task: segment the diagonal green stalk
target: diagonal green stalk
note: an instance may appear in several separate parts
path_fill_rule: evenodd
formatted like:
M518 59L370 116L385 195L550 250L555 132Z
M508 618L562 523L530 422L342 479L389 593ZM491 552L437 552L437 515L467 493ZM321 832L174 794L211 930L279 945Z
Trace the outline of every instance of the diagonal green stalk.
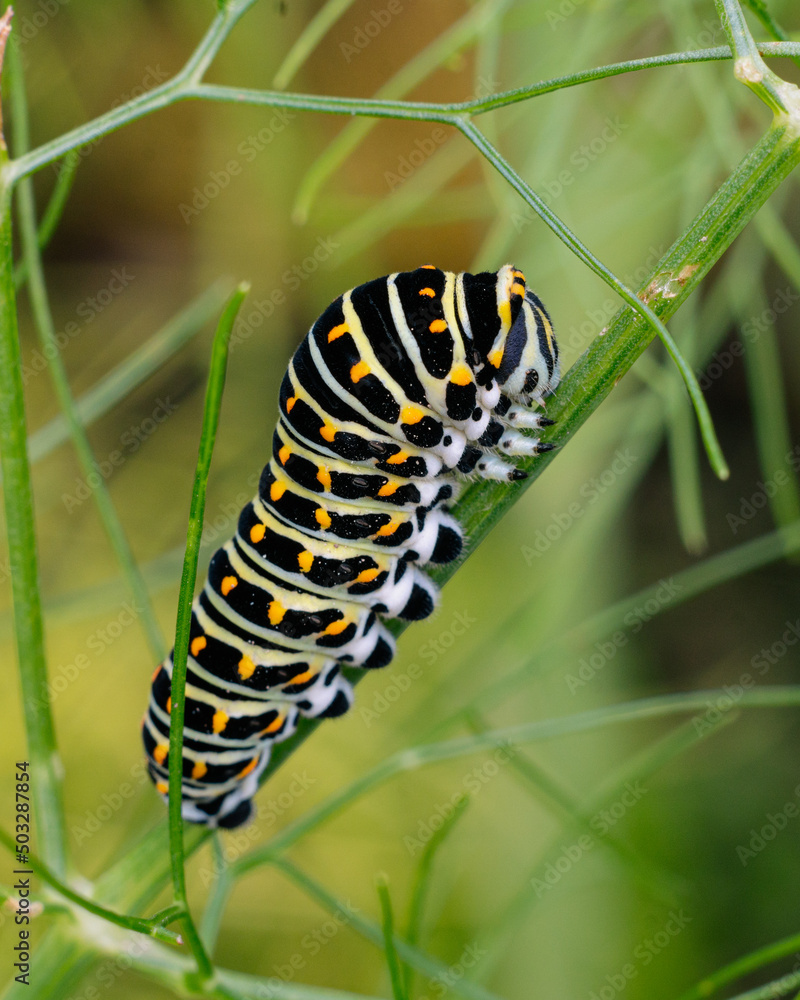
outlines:
M408 1000L409 995L405 985L401 967L394 941L394 917L387 879L385 875L380 875L377 880L377 891L381 908L382 922L383 945L391 982L394 1000Z
M179 943L179 937L175 932L169 931L154 921L115 912L74 891L64 883L33 853L28 853L26 865L43 881L49 885L63 897L81 908L118 926L150 936L171 944ZM0 828L0 842L10 853L15 854L15 840L4 830Z
M758 949L730 963L702 980L694 987L681 995L680 1000L704 1000L731 983L782 958L787 958L800 949L800 932Z
M97 482L92 495L111 546L117 558L139 614L140 620L154 660L160 660L164 654L164 642L148 592L112 500L104 477L99 474L92 449L78 414L58 345L44 276L38 239L32 178L24 178L18 189L18 206L24 257L28 273L28 285L35 324L45 355L50 358L49 369L60 407L85 477L94 476ZM14 149L25 151L29 145L27 102L20 58L16 50L12 49L11 54Z
M675 296L675 291L655 284L638 297L619 280L566 226L547 205L514 170L472 122L465 121L459 126L462 132L533 209L572 252L611 287L634 309L652 324L681 374L693 403L702 436L711 465L720 479L727 479L729 474L708 409L694 374L664 325L648 303L648 299L666 295ZM669 278L676 284L681 280L678 275Z
M333 26L353 4L355 0L327 0L319 11L313 16L282 61L273 78L273 87L282 91L310 56L314 49Z
M413 948L418 947L421 933L422 919L429 888L433 864L436 854L465 811L470 801L469 796L465 795L456 801L451 813L445 819L442 824L433 834L425 846L414 876L408 910L407 928L405 938L408 945ZM408 995L413 995L414 969L410 964L404 964L405 988Z
M195 956L201 983L211 978L213 969L189 911L186 889L181 790L183 775L183 735L185 711L185 689L192 605L203 522L206 490L221 406L227 363L228 347L233 325L249 286L241 283L230 299L220 319L213 345L195 479L189 517L189 524L177 615L172 674L169 753L169 828L173 889L176 902L183 907L184 913L181 922L188 942Z
M309 896L330 913L346 914L350 925L355 932L379 947L383 947L385 939L381 927L371 919L360 915L350 903L336 897L314 878L285 858L269 858L270 864L285 875ZM447 964L414 947L394 933L392 940L395 950L405 963L410 965L433 980L441 981L449 970ZM464 977L453 980L450 984L452 992L469 1000L502 1000L499 996Z
M31 772L33 818L40 852L57 875L63 875L67 867L66 841L61 777L62 767L58 753L48 688L30 470L27 453L27 433L21 370L14 280L11 195L7 182L7 153L3 141L0 150L0 459L5 487L4 499L21 695Z
M38 248L42 250L47 246L57 226L66 205L80 160L80 154L74 150L66 155L57 174L57 180L39 226L37 237ZM28 277L28 267L24 258L15 269L15 284L18 289Z

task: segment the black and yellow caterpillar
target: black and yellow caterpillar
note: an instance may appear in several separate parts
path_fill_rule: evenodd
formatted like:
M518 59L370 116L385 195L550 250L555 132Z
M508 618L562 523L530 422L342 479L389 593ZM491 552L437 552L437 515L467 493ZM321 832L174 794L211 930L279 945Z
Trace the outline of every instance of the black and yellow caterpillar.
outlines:
M313 325L290 362L280 390L280 415L273 439L273 455L263 471L256 497L241 511L237 534L212 556L206 584L193 605L186 689L182 795L184 818L211 826L236 827L249 818L260 775L269 761L271 744L293 734L298 717L332 717L345 713L353 701L352 687L340 672L340 664L369 669L387 666L395 651L394 639L381 622L381 616L418 620L432 613L438 591L421 566L455 560L463 545L460 525L446 512L467 476L513 481L526 475L500 456L535 455L552 447L518 431L551 423L533 410L559 383L558 351L548 313L514 266L477 274L445 272L428 265L364 283L336 299ZM150 774L163 796L167 794L172 655L156 671L142 731Z

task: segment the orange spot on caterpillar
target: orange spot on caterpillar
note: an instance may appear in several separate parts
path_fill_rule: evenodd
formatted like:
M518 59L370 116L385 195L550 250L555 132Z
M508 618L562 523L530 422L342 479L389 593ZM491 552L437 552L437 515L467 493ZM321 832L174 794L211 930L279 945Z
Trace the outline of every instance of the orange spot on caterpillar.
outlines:
M432 333L439 333L443 332L447 330L447 324L445 320L441 319L434 319L429 325L429 331Z
M330 343L346 333L351 332L347 323L342 323L332 328L328 334L328 342Z
M329 635L337 635L343 632L348 627L348 623L346 619L342 619L330 623L324 630L324 634Z
M472 372L464 365L461 365L454 367L450 374L450 382L460 386L464 386L469 385L472 381Z
M298 397L294 396L287 399L286 404L286 413L290 413L296 402Z
M234 576L227 576L223 578L220 588L223 596L227 596L229 592L235 588L238 584L238 579Z
M376 568L365 570L358 574L354 582L359 583L367 583L371 582L377 578L380 571Z
M276 502L280 500L286 491L286 484L281 482L275 481L270 485L270 498L272 502Z
M401 415L401 423L412 425L420 422L425 416L424 411L419 407L411 405L403 408Z
M298 561L301 572L305 573L309 572L313 564L314 558L313 554L309 551L305 550L298 554Z
M253 543L257 544L263 540L266 532L265 524L259 523L252 526L250 530L250 539Z
M421 296L425 296L430 298L434 298L436 294L434 288L426 287L419 290L418 294Z
M380 496L391 496L396 492L398 488L398 484L390 482L387 482L380 488L377 495Z
M302 673L296 675L289 681L287 686L291 686L305 683L309 680L316 676L316 671L309 669Z
M283 724L285 716L279 714L265 729L261 731L262 736L279 730Z
M399 522L391 521L379 529L376 533L377 536L387 536L393 534L397 530L399 526Z
M330 492L331 486L331 477L328 469L324 466L319 466L316 477L327 493Z
M201 761L195 763L192 769L191 776L193 780L200 780L207 774L207 765Z
M386 459L386 464L401 464L405 462L409 458L409 454L401 450L392 456Z
M191 642L190 649L192 656L196 657L207 645L207 640L205 636L198 636Z
M276 626L282 621L286 613L286 608L277 601L272 601L268 607L268 617L271 625Z
M351 380L356 383L371 372L367 363L362 360L351 367L350 372Z
M168 754L169 745L159 744L153 749L153 758L157 764L162 765L166 759Z
M278 455L279 460L283 466L287 461L291 454L290 446L285 444L280 449Z
M229 720L228 715L224 711L219 710L213 714L212 727L213 733L218 734L223 732Z
M327 511L319 506L315 512L315 518L319 525L325 530L329 529L331 526L331 518Z
M256 666L253 660L246 655L243 655L237 666L237 670L240 677L245 680L249 679L256 670Z
M258 761L258 757L254 757L236 776L236 780L241 780L254 770L257 765Z
M337 432L336 428L329 424L323 424L319 433L322 438L329 442L333 442L335 436Z

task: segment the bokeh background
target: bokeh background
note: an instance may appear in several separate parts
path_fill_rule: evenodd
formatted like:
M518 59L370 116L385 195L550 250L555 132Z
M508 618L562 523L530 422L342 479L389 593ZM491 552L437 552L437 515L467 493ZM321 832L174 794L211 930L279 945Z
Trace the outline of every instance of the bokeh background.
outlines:
M711 358L703 384L732 473L724 484L709 473L677 375L654 346L444 590L438 614L406 632L391 669L364 679L351 715L321 727L261 792L256 844L396 751L422 743L672 692L737 686L749 674L759 685L796 683L800 618L798 562L777 560L683 601L687 570L797 519L800 454L797 229L799 202L796 176L775 196L765 223L750 226L671 326L698 370ZM480 958L466 974L506 998L669 998L744 952L797 931L800 728L792 708L738 710L733 696L720 726L714 713L627 723L520 747L502 764L489 752L406 772L361 798L291 849L293 862L363 914L377 917L376 873L387 873L401 931L422 845L461 791L470 803L435 859L421 944L449 966ZM332 163L331 150L352 136L353 124L334 116L194 102L171 107L108 136L85 151L66 210L45 257L57 331L78 324L61 355L79 397L215 282L253 284L237 328L209 488L203 564L228 531L269 451L279 381L289 356L315 317L341 291L375 276L429 262L455 271L494 268L512 259L549 306L567 367L607 323L619 304L455 133L425 123L379 122ZM594 252L630 284L637 285L768 124L766 109L733 78L729 62L652 70L565 90L494 113L479 122L523 176ZM72 448L66 443L35 463L34 482L48 649L72 847L80 871L92 878L163 818L163 806L142 774L138 728L154 664ZM416 2L355 0L285 85L300 92L372 96L381 90L413 100L463 100L614 61L725 43L712 3L562 0ZM102 113L178 70L214 15L211 0L73 0L42 20L43 2L15 4L30 103L34 146ZM88 431L168 641L174 617L213 320ZM270 977L300 955L297 981L388 996L387 970L381 952L268 867L241 881L228 908L215 955L221 964ZM262 0L227 41L208 78L266 89L321 4ZM15 760L24 753L6 571L0 625L4 683L0 788L5 816ZM59 412L22 295L21 308L29 429L43 429ZM108 965L85 980L107 999L162 996L161 990L120 965ZM599 611L656 584L602 634L586 625ZM208 889L206 850L190 864L191 894L199 910ZM770 11L798 39L800 16L793 0L770 0ZM779 812L785 827L749 858L741 849ZM457 996L458 971L449 984L416 978L415 997ZM49 167L35 178L41 207L56 180ZM797 83L798 67L782 59L775 68ZM676 750L680 724L698 737ZM6 916L0 949L11 946Z

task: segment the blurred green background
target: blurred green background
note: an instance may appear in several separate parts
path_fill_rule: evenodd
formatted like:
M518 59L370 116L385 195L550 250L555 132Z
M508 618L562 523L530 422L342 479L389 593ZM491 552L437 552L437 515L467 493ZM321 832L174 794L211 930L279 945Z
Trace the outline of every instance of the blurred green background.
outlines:
M363 680L350 716L322 726L261 792L258 843L390 754L420 743L670 692L797 680L798 647L782 643L800 624L798 562L775 562L681 603L682 571L797 518L800 289L764 229L752 224L671 326L698 369L716 351L703 385L732 473L725 484L714 479L698 451L687 405L661 349L653 348L445 589L438 614L406 632L392 667ZM291 850L292 860L361 912L376 917L375 873L387 872L401 930L422 842L460 791L471 791L469 806L437 857L421 943L449 965L481 955L473 974L504 998L671 998L737 955L797 931L800 752L797 713L784 709L727 711L731 725L653 764L654 749L682 720L654 719L517 748L509 762L485 753L404 774L357 801ZM310 173L351 125L334 116L187 102L147 117L86 150L66 212L45 257L57 331L78 325L61 354L78 397L219 278L252 282L234 342L208 497L202 566L228 532L269 452L279 382L291 352L328 302L345 289L379 275L428 263L458 271L518 264L553 316L566 368L601 330L619 304L455 133L431 125L385 121L372 126L301 208ZM765 108L733 78L729 62L652 70L558 92L481 118L482 126L529 183L606 264L635 287L769 123ZM34 484L49 658L72 846L81 871L91 878L163 818L163 806L142 773L139 726L154 665L71 446L63 445L34 466ZM287 87L300 92L371 96L394 79L396 95L416 100L464 100L622 59L725 43L711 1L356 2L324 37ZM214 15L210 0L80 0L52 5L24 0L15 5L36 146L177 72ZM88 431L170 642L213 322ZM388 996L386 965L378 949L330 917L275 869L243 879L230 902L215 956L221 964L270 977L295 962L297 981ZM262 0L227 40L209 80L265 89L321 4ZM0 634L6 681L0 795L6 820L15 760L25 754L5 570ZM30 430L46 426L58 408L22 295L22 346ZM118 962L107 962L85 980L107 999L163 995ZM607 636L580 627L596 612L661 580L656 603L635 603ZM800 203L795 175L770 204L779 233L796 235ZM780 812L786 827L743 863L741 848ZM206 849L190 862L192 896L199 909L208 887ZM800 15L793 0L770 0L771 13L798 39ZM416 998L456 995L453 986L416 977ZM35 177L42 207L56 178L49 167ZM630 775L631 788L600 795L616 775ZM11 923L4 913L0 953L10 954ZM780 59L777 72L799 82L798 66ZM590 803L583 827L568 817Z

